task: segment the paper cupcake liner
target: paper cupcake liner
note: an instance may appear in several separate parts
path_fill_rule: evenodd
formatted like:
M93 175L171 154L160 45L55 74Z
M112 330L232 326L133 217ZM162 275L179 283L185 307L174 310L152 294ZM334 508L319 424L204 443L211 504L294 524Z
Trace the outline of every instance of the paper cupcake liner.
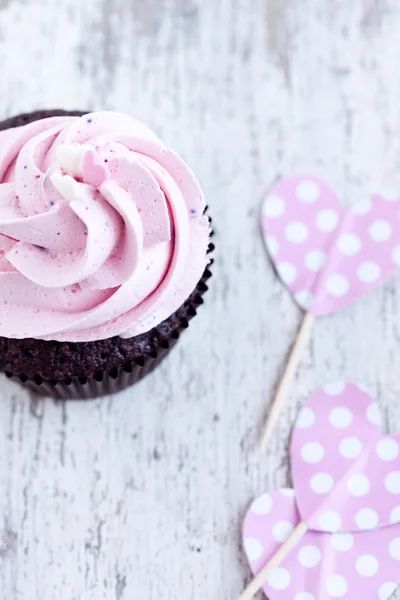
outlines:
M159 342L158 346L151 355L145 354L108 372L104 371L98 372L91 376L59 380L44 380L40 375L30 378L23 374L15 375L9 372L5 373L7 377L20 385L41 396L46 396L61 400L79 400L92 399L106 395L117 393L138 382L155 369L169 353L176 343L184 330L188 328L189 322L197 313L197 307L204 303L203 296L208 289L207 282L212 275L210 268L212 262L206 269L195 290L195 294L191 296L192 300L186 302L181 308L185 307L186 317L181 319L180 323L168 337ZM209 254L213 251L214 245L210 243Z

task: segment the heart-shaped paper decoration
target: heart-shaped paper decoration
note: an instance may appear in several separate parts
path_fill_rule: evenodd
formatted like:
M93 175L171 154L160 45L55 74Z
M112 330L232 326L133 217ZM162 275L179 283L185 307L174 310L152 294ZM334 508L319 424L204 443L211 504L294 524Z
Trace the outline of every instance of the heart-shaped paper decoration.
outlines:
M295 490L287 490L265 495L255 501L247 515L244 526L244 546L253 571L256 575L268 562L301 521L306 523L309 531L269 578L263 589L271 600L278 597L283 600L321 600L336 598L372 600L389 598L399 581L400 565L400 436L383 436L381 432L381 413L378 405L362 387L346 382L336 382L326 386L315 393L302 409L296 423L291 444L292 473Z
M378 405L365 390L350 382L337 382L326 386L316 392L302 409L294 430L291 449L292 473L300 514L310 529L329 532L344 531L365 531L383 527L400 521L400 436L381 436L381 413Z
M293 294L298 304L311 313L322 316L336 311L354 301L391 277L400 266L400 198L393 201L386 200L379 196L372 196L348 212L341 207L335 194L323 181L311 176L298 176L279 181L265 199L262 209L262 229L265 241L275 267L281 278Z
M281 564L273 571L263 587L269 600L330 600L334 598L345 600L389 600L400 581L400 524L391 527L357 534L345 533L329 534L309 531ZM253 573L257 574L277 551L301 520L293 490L283 490L263 495L254 502L246 516L243 530L244 548Z

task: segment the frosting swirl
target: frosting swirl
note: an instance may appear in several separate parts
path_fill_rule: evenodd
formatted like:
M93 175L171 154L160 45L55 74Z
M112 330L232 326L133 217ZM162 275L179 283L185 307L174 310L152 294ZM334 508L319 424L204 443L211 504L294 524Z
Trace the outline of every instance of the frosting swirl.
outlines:
M208 218L204 215L205 202L199 184L187 165L150 130L136 119L114 112L99 112L80 117L56 117L34 122L25 126L0 132L0 335L4 337L80 342L99 340L117 335L128 338L144 333L170 316L185 301L196 286L208 262L207 251L210 230Z

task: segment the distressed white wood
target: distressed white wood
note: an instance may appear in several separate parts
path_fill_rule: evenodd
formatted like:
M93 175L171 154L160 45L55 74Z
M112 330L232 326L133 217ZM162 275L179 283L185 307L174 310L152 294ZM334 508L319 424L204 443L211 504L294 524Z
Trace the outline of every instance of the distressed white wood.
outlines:
M39 107L115 109L136 114L154 128L192 164L206 191L217 231L215 277L206 303L175 352L161 368L135 388L116 397L88 403L57 404L45 400L33 405L30 397L2 377L0 396L0 600L61 600L224 600L238 597L250 575L240 545L240 521L249 502L260 492L288 483L288 435L299 403L318 385L341 376L367 383L383 402L388 430L400 429L400 276L353 307L315 324L314 333L268 455L261 461L256 451L262 418L301 316L268 264L258 232L258 207L263 192L277 176L307 170L325 177L340 191L347 206L370 191L400 190L400 7L397 0L31 0L0 0L0 109L3 117Z

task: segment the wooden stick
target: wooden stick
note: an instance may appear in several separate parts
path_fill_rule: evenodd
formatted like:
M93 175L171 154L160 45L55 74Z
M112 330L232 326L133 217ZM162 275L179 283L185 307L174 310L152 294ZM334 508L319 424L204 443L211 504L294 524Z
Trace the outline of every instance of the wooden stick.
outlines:
M273 571L281 564L291 551L298 543L306 533L308 529L306 523L302 521L294 530L287 540L252 581L240 596L239 600L250 600L263 586Z
M277 422L288 392L302 355L304 349L309 339L314 321L314 316L310 313L305 313L304 317L295 342L293 346L282 378L280 382L273 402L272 407L267 419L262 437L260 448L262 453L264 452Z

